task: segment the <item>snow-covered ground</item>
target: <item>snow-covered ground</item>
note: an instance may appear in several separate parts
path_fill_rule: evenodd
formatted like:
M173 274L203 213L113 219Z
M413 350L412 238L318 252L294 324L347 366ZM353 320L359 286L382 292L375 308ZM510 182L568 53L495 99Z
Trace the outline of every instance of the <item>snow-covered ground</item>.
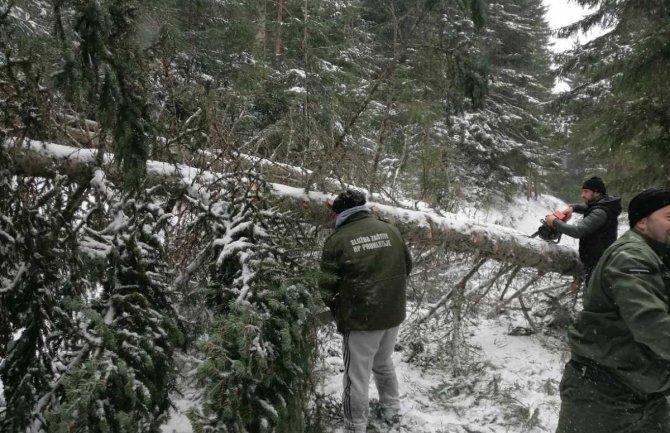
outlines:
M556 426L560 402L558 388L563 366L568 356L565 344L561 339L543 334L524 336L510 336L508 330L525 325L520 320L508 316L492 319L484 319L468 328L469 342L475 350L469 368L472 374L454 377L452 371L441 367L422 367L408 361L405 351L395 351L394 360L400 384L403 425L399 432L408 433L523 433L553 432ZM338 401L342 391L342 377L341 336L331 331L323 333L331 338L324 343L324 355L317 367L317 372L323 379L320 391ZM187 396L177 401L177 410L161 430L165 433L191 433L192 429L185 413L195 403ZM370 389L371 402L377 398L377 392L372 382ZM338 433L342 430L335 420L332 431L323 433ZM399 341L399 347L403 347L403 341Z
M562 340L548 335L511 336L508 331L523 324L509 317L486 319L468 328L469 342L475 350L467 367L471 373L455 376L449 368L435 367L422 368L406 361L406 354L399 350L393 355L400 384L402 423L401 432L424 433L470 433L554 432L556 426L560 401L558 390L563 365L567 360L568 353ZM320 372L325 379L321 391L336 398L341 394L343 364L337 348L341 346L341 338L337 337L329 344L329 356L324 357ZM369 391L371 400L375 400L378 394L372 383ZM336 426L332 432L340 432L342 427Z
M161 431L164 433L192 433L193 431L189 420L187 416L188 412L197 405L197 398L192 391L193 390L185 389L181 397L175 398L174 402L175 406L171 411L170 417L167 423L161 426Z
M540 195L537 200L534 199L528 200L524 197L517 196L507 202L503 202L497 205L483 209L468 208L466 207L460 211L470 219L477 222L490 223L513 228L523 233L532 234L537 230L541 223L541 220L548 214L556 210L563 210L569 205L556 197L545 195ZM568 245L576 248L578 243L577 240L569 237L562 237L560 245ZM578 221L581 217L575 214L570 223ZM576 192L575 202L579 202L578 192Z
M394 354L402 399L403 425L399 432L464 433L468 432L495 433L530 432L553 432L556 426L560 402L558 389L563 367L569 355L565 341L559 331L553 334L509 335L512 329L528 326L522 314L517 312L468 324L466 329L467 343L472 349L465 371L455 376L452 369L440 363L421 367L407 361L407 354L400 350ZM537 201L519 197L490 209L462 208L459 213L476 222L497 224L510 227L529 235L536 231L543 217L554 210L563 210L567 204L552 196L540 196ZM341 338L333 333L333 341L328 342L329 349L321 367L324 380L322 392L337 399L341 393L343 364L340 355ZM576 248L578 241L564 236L559 243ZM378 397L372 381L370 388L371 402ZM401 337L398 343L400 348L407 347ZM573 221L578 221L581 217L576 215ZM338 426L332 432L342 431Z

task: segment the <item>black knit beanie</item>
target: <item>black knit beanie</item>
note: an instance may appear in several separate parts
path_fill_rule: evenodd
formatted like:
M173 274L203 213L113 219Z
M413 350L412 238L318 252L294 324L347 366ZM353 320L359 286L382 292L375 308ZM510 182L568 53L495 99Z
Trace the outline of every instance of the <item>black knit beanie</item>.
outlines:
M595 176L588 179L583 183L582 188L586 189L603 194L606 194L606 189L605 185L603 181L600 177Z
M366 198L364 193L360 191L356 190L347 190L347 191L340 193L335 199L332 206L333 211L338 214L348 209L358 206L364 205L366 202Z
M641 192L634 197L630 202L628 208L628 214L630 227L633 228L637 222L653 213L653 212L666 206L670 205L670 187L652 187Z

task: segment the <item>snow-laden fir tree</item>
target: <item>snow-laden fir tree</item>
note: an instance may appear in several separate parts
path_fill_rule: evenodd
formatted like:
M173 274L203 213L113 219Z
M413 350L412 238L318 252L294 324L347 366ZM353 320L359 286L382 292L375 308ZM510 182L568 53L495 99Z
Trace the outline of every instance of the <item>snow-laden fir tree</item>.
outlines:
M127 195L115 203L111 192L108 200L96 207L90 199L90 187L70 183L66 176L56 176L54 181L16 178L4 179L1 215L3 239L0 298L3 312L0 375L4 385L5 407L0 416L1 430L9 432L66 432L71 430L97 432L157 432L169 405L169 394L174 387L176 373L172 354L181 337L168 283L170 274L162 245L164 227L170 220L161 203L152 201L149 195Z
M72 362L59 380L59 397L55 398L44 408L45 430L52 432L86 431L91 432L158 432L170 406L170 394L175 388L176 370L173 358L174 347L183 342L170 285L175 273L168 268L164 247L165 231L169 228L171 216L157 187L138 194L124 194L109 203L105 200L96 211L103 212L111 217L101 230L87 227L82 243L82 251L90 257L87 264L90 281L94 281L96 290L88 294L88 299L70 300L71 308L80 313L80 348L71 351L77 362ZM108 192L104 183L97 182Z
M64 305L66 299L79 299L90 290L90 283L82 277L82 267L79 259L75 227L72 223L76 212L83 199L85 188L70 185L66 176L57 176L52 180L3 176L1 180L3 192L0 213L3 241L0 253L2 260L0 267L0 302L2 313L0 320L2 331L0 377L4 385L5 408L0 414L0 427L3 432L24 432L35 423L41 424L44 414L41 410L44 401L52 395L65 368L73 359L71 351L72 342L79 338L77 314Z
M468 108L462 114L456 113L451 116L451 132L458 149L459 170L469 170L463 176L470 179L469 184L477 187L475 191L485 193L494 184L498 190L501 186L511 192L517 190L521 179L525 185L529 167L537 168L548 164L545 160L547 142L552 132L545 107L550 98L552 79L549 66L548 42L549 28L544 16L545 9L540 0L512 1L501 0L488 2L486 27L478 36L480 48L489 73L487 91L478 107Z
M145 164L150 151L148 141L149 117L147 102L147 80L144 56L138 43L137 25L140 3L135 0L103 0L99 1L78 1L58 3L54 10L53 20L56 28L55 36L62 51L61 69L54 73L53 77L69 106L78 116L99 122L105 132L110 134L117 163L122 167L126 182L134 188L138 187L145 172ZM98 139L99 146L107 142L106 134Z
M600 33L596 38L559 56L560 74L571 83L572 88L566 98L569 103L564 110L573 118L570 141L581 148L587 147L595 149L593 161L606 169L611 183L620 191L634 192L652 184L666 184L670 179L668 173L667 144L670 140L670 90L667 84L670 80L670 62L667 48L670 43L670 7L666 0L634 1L577 0L578 4L592 10L583 19L561 30L559 35L565 37L592 30Z
M306 264L310 257L309 250L311 231L302 232L302 224L289 215L269 206L265 184L259 180L233 176L219 180L211 186L218 188L216 198L207 204L200 199L190 201L195 218L187 231L207 242L179 279L191 287L188 298L198 306L196 319L203 332L199 346L203 357L198 373L202 394L202 407L190 414L196 432L303 432L308 422L305 418L310 392L310 373L315 354L313 308L316 291L306 273ZM202 272L189 274L199 266Z

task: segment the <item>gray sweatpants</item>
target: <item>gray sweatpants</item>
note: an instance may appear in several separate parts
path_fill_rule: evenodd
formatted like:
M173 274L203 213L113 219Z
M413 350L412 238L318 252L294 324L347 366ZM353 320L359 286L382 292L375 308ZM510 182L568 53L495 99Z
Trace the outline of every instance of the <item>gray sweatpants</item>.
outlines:
M368 414L368 392L371 372L373 373L379 395L380 403L384 413L384 418L390 419L400 411L399 399L398 382L391 356L393 352L398 333L399 327L395 327L387 330L371 331L351 331L344 334L343 343L344 374L343 379L343 415L346 432L366 433Z

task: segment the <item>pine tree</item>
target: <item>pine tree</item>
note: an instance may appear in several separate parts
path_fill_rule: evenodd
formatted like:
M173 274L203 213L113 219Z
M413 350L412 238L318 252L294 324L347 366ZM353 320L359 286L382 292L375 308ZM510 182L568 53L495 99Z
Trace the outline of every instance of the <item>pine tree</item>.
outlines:
M49 21L38 13L45 7L44 2L37 0L28 0L19 6L13 2L0 3L0 54L2 58L0 65L0 120L2 127L0 131L0 140L9 137L29 137L43 139L51 138L49 123L50 112L53 101L46 82L49 72L47 65L54 57L53 51L50 45L53 41L48 31Z
M44 23L33 13L40 10L41 3L30 1L18 5L0 1L0 48L3 58L0 64L0 108L2 125L0 133L0 378L4 385L3 408L0 412L0 430L10 432L23 432L29 424L33 407L40 393L53 377L52 364L58 362L61 337L51 335L54 330L61 330L65 336L72 326L71 318L59 309L57 300L74 290L78 265L74 256L70 229L67 225L78 199L68 202L69 190L65 176L52 181L17 176L13 157L4 145L11 138L24 139L28 134L43 138L47 136L48 94L42 80L44 70L37 60L46 50Z
M52 181L29 179L4 180L3 207L0 211L5 237L9 241L3 249L3 261L0 269L2 317L3 347L0 377L4 383L6 408L0 415L0 427L6 432L23 432L35 422L39 423L42 415L38 410L44 396L54 385L60 373L57 366L69 364L70 355L67 351L72 336L77 334L76 316L61 304L61 300L78 298L91 287L81 278L82 270L77 255L77 244L72 221L82 199L85 188L70 189L67 177L61 176Z
M86 119L97 120L106 131L110 131L117 162L122 168L128 185L137 189L145 173L145 166L149 151L147 136L150 123L147 102L147 85L143 57L136 39L137 28L138 2L134 0L112 0L96 1L82 0L73 2L67 9L60 7L55 10L54 22L61 24L57 35L64 55L63 67L54 76L73 108ZM71 29L67 25L69 13L73 14Z
M202 263L206 272L196 279L201 305L207 308L206 337L201 345L203 360L198 375L203 392L201 409L190 415L196 432L287 432L303 431L310 387L309 375L314 357L313 324L310 314L316 293L308 288L301 274L305 272L305 257L300 256L300 244L305 241L292 220L275 209L267 207L264 183L256 179L250 184L231 177L217 181L222 193L208 207L198 200L193 202L199 215L192 230L203 231L210 244L191 263ZM199 315L201 323L203 316L201 306ZM289 244L293 250L285 249Z
M579 141L581 145L598 149L597 161L606 165L612 184L622 191L633 192L651 184L668 182L668 161L663 157L667 152L667 143L670 139L669 94L667 83L670 78L667 46L670 41L669 23L670 9L667 2L659 0L640 2L632 1L611 2L596 0L579 0L579 4L594 10L580 21L562 30L560 35L567 36L600 26L604 28L602 34L586 44L559 57L561 74L572 81L573 87L567 113L577 117L572 129L572 140Z
M162 240L171 216L164 211L165 204L156 198L158 188L136 194L128 194L112 207L110 214L113 218L106 227L98 232L91 230L83 242L84 248L89 243L106 245L105 254L94 259L104 258L105 262L98 275L101 293L87 303L82 300L74 305L87 319L83 324L82 346L75 352L80 362L67 370L61 381L60 398L47 407L45 417L49 432L85 431L96 432L158 432L170 406L170 394L175 388L176 370L173 358L174 347L182 343L182 336L169 285L171 273L168 269Z
M498 1L489 3L487 35L482 37L485 54L490 70L490 84L480 110L467 110L467 116L452 115L453 132L459 139L458 148L467 156L458 167L470 169L471 185L476 186L475 193L480 194L494 185L517 189L516 179L525 179L529 166L538 167L546 164L542 159L546 155L545 136L551 131L543 107L550 97L551 78L547 48L549 29L544 17L544 8L541 1Z

